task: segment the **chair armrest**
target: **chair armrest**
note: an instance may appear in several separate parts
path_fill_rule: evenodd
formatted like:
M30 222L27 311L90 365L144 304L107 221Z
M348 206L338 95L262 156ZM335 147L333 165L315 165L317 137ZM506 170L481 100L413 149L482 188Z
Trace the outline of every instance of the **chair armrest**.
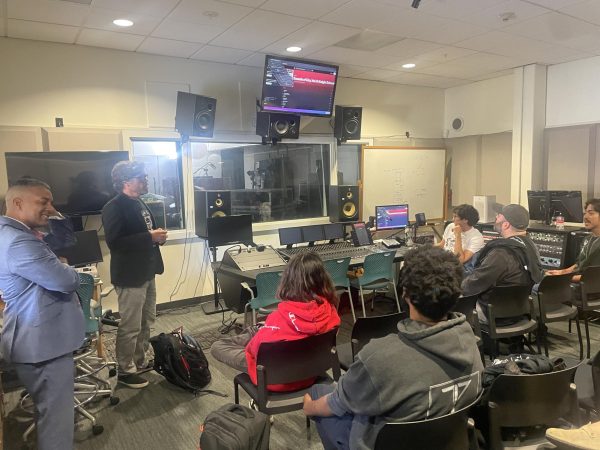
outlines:
M247 282L241 282L240 284L242 288L246 290L250 293L251 299L255 299L254 292L250 287Z

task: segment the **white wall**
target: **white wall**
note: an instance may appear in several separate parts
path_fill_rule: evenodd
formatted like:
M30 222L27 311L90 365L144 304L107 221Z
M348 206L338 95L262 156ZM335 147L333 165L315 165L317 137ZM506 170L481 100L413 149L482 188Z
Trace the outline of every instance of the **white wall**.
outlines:
M446 89L445 96L444 128L449 138L464 136L499 133L513 130L513 75L507 75L462 86ZM465 126L459 131L454 131L451 126L452 120L457 117L462 118Z
M546 127L556 127L600 122L600 82L600 56L556 65L548 67L546 123Z
M173 136L176 95L177 89L217 97L215 136L256 142L255 131L255 100L260 94L262 69L89 47L0 38L0 59L2 66L0 89L0 198L5 193L6 185L3 153L7 151L31 151L117 149L130 149L130 137L150 134ZM441 139L443 134L444 91L440 89L407 86L362 80L339 79L336 97L336 104L363 106L362 137L392 138L409 131L412 136L425 139ZM166 265L166 274L157 278L159 303L208 293L212 290L205 251L200 240L170 241L163 249ZM302 135L322 133L321 142L330 144L332 131L330 119L302 117ZM260 231L260 242L271 242L278 226L274 224L268 232ZM108 253L100 267L100 275L108 283ZM65 128L54 128L54 117L64 118ZM176 291L182 269L184 282Z

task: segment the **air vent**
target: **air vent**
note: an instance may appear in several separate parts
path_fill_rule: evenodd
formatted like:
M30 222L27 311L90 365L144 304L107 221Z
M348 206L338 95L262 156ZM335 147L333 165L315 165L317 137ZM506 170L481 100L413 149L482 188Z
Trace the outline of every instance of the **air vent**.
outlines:
M338 42L333 46L358 50L370 51L374 51L402 40L405 38L368 30L362 32Z

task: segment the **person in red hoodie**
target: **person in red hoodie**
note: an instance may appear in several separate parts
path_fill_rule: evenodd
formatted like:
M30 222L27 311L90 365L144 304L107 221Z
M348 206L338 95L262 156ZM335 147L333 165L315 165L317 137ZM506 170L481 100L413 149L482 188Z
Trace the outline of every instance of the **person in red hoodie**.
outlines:
M308 252L292 256L283 272L277 292L277 298L281 300L276 310L268 315L264 324L250 327L238 335L224 338L214 343L211 348L211 355L216 359L238 370L248 373L252 381L256 384L256 359L260 344L264 342L290 341L324 333L340 325L340 319L337 312L337 299L334 286L317 253ZM291 391L301 389L311 385L315 380L310 379L283 385L268 385L270 391Z

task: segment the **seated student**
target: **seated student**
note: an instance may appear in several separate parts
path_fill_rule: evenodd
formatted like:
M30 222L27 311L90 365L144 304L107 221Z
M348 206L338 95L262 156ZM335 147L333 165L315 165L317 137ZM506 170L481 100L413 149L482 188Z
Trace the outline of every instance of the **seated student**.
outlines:
M370 341L359 353L356 360L335 386L327 385L314 385L304 399L304 413L314 418L325 449L373 449L378 431L389 421L414 421L441 416L468 405L475 400L481 389L481 374L483 367L472 330L462 314L449 312L461 294L460 285L463 270L456 257L441 249L427 246L407 252L400 276L404 298L409 307L409 318L398 322L398 333Z
M223 338L212 345L211 353L214 358L240 371L247 372L256 385L256 360L260 344L266 342L289 341L324 333L340 325L340 319L336 311L337 299L334 286L324 267L321 258L315 253L309 252L292 256L283 272L276 296L281 300L276 310L269 314L263 326L250 327L237 336ZM270 391L289 391L301 389L311 385L315 380L304 380L304 381L283 385L269 385Z
M441 241L436 245L456 255L461 263L465 264L465 268L472 269L473 266L466 264L471 261L474 255L484 247L484 240L481 232L473 227L479 222L479 213L473 206L466 204L462 204L453 209L453 222L448 225L445 230Z

